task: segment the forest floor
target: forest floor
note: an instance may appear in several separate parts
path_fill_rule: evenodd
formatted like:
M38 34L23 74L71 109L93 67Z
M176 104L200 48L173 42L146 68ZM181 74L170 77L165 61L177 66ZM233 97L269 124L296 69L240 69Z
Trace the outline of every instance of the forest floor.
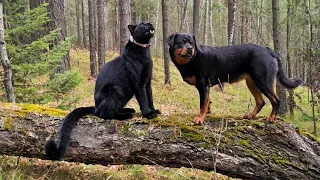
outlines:
M161 167L156 165L152 166L136 165L124 165L110 166L88 165L77 163L58 162L44 161L40 160L6 156L0 156L0 180L5 179L214 179L216 173L192 169L184 168L174 169ZM196 116L199 110L199 96L197 90L193 87L182 81L180 74L171 62L170 64L171 78L171 85L164 85L164 79L163 60L160 58L154 58L154 67L152 84L155 107L161 110L163 116L169 116L175 114L184 114L192 117ZM211 88L210 97L212 102L211 107L211 116L227 117L231 115L237 117L242 117L253 109L255 104L253 96L251 95L244 82L231 85L225 85L223 90L217 87ZM73 69L77 69L83 74L84 80L79 86L66 96L65 101L70 101L69 111L76 107L94 105L93 96L95 79L90 77L89 55L88 51L77 49L72 49L70 53L71 64ZM313 131L313 122L311 119L311 106L308 101L308 93L307 88L300 87L295 90L296 95L295 100L298 105L307 116L302 114L301 110L295 110L295 116L286 115L282 118L305 130L311 134ZM271 105L265 97L266 105L258 116L267 116L271 111ZM127 106L134 108L139 112L139 107L136 100L132 99ZM107 61L115 58L119 54L109 53L107 55ZM52 107L56 107L60 102L53 102L45 105ZM222 175L217 175L217 179L232 179ZM319 125L316 131L320 132Z

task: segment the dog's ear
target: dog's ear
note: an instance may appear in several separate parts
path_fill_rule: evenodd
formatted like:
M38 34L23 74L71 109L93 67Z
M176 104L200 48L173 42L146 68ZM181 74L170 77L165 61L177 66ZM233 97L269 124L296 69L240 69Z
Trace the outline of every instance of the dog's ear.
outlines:
M176 34L173 34L167 38L167 42L170 48L174 46L174 41Z
M134 30L136 27L136 25L128 25L128 28L131 34L132 36L134 31Z
M192 34L195 44L196 49L198 50L199 48L199 46L196 39L194 35Z

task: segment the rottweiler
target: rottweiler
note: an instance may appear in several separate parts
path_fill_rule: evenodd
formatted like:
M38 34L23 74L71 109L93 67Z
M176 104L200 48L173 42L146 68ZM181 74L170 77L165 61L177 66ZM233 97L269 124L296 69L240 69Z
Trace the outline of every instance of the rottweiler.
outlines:
M95 106L87 107L82 107L75 109L67 115L63 122L62 126L60 130L59 144L56 144L54 140L50 140L46 143L45 152L49 159L58 160L64 157L71 137L72 130L81 117L90 114L106 120L111 119L123 120L132 118L136 110L129 108L124 108L128 101L134 96L135 96L139 104L143 117L150 119L157 117L161 112L154 107L151 83L153 64L150 49L150 42L155 30L152 24L143 22L136 25L129 25L128 28L131 34L130 38L120 56L109 62L104 65L98 75L95 86L94 98Z
M190 34L179 33L169 36L167 39L171 59L179 71L184 81L196 87L200 96L200 114L194 118L194 124L203 124L206 115L210 109L209 90L211 86L218 85L225 83L234 83L239 81L245 79L248 87L255 99L256 105L253 111L244 117L248 119L253 119L265 104L262 94L264 94L270 101L272 105L272 110L271 115L267 117L267 121L271 122L275 121L278 110L280 105L280 101L276 93L276 85L278 81L285 87L291 89L295 88L301 84L302 80L289 80L284 73L278 54L269 48L254 44L243 44L227 46L217 47L198 45L194 35Z

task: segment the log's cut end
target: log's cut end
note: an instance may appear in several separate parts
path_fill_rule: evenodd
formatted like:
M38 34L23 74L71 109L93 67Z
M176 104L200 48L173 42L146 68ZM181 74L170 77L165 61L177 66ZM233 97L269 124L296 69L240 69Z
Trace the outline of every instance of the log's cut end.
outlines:
M170 116L161 116L152 120L142 119L139 115L128 121L102 120L92 116L88 116L80 120L73 132L69 148L66 155L65 160L104 165L113 164L154 164L171 167L191 167L206 170L212 170L216 169L223 174L233 177L256 179L320 179L320 146L319 139L307 134L289 123L280 120L271 124L265 123L263 117L255 120L244 120L240 118L225 118L212 115L208 116L203 126L197 126L191 125L193 115L185 114L175 114ZM15 114L15 110L11 110L7 108L0 108L0 120L1 124L0 139L0 153L3 154L30 157L45 158L44 149L46 141L53 137L58 137L57 132L63 118L34 112L27 113L23 115Z

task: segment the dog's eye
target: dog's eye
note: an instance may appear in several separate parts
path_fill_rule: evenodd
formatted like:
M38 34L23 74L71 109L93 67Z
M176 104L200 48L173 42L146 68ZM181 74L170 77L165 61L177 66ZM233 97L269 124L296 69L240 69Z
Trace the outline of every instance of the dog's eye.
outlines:
M191 45L194 45L194 42L190 42Z
M186 42L182 41L181 40L180 44L184 44Z

